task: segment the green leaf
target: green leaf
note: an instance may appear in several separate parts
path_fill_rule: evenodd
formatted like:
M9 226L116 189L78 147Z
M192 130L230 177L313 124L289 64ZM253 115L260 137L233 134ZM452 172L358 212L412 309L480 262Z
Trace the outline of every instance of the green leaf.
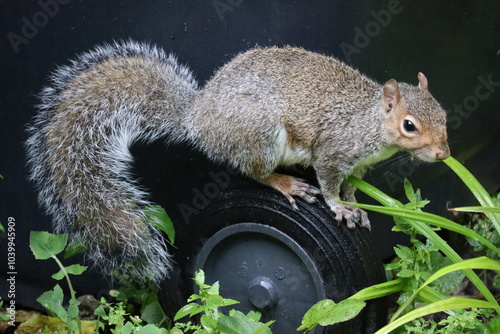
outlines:
M207 314L203 314L200 319L200 322L201 324L205 329L214 330L217 328L217 319L214 318L214 317Z
M403 207L403 204L390 196L381 191L377 188L364 181L363 180L353 176L348 176L348 182L355 186L359 190L363 192L380 203L385 206L392 207Z
M121 328L119 332L121 334L132 334L133 330L133 324L131 322L127 322Z
M137 333L138 334L168 334L168 331L165 329L156 327L156 326L149 324L145 326L140 328ZM171 332L169 332L173 334L178 332L172 331Z
M466 207L450 208L449 211L464 212L470 212L483 213L487 214L488 213L500 213L500 209L499 207L495 207L475 206L468 206Z
M302 320L302 325L297 329L298 331L311 328L319 324L323 326L331 325L353 319L365 307L366 303L360 300L352 299L347 299L342 301L337 304L333 301L328 299L325 299L312 306L305 314Z
M80 301L79 301L75 299L70 299L69 304L68 311L67 313L70 319L76 319L79 315L79 310L78 306L81 304Z
M155 301L145 306L142 312L141 317L141 318L149 324L160 324L166 319L166 315L158 301Z
M228 306L238 304L241 302L232 299L224 298L221 306L223 307L224 306Z
M369 300L383 297L388 295L402 291L406 285L406 281L401 279L398 279L378 284L365 288L352 295L349 299L355 299L365 301Z
M415 195L415 192L413 187L409 180L405 178L404 181L404 188L406 196L408 199L410 203L416 203L417 199Z
M488 240L471 229L456 223L450 220L434 214L405 209L401 208L385 207L355 203L351 203L345 202L349 205L356 206L368 210L404 218L408 221L417 221L422 222L450 230L478 241L496 253L500 255L500 249L494 245Z
M205 275L204 271L200 269L195 273L194 280L197 285L201 288L204 284L205 280Z
M296 330L299 331L306 329L311 328L317 325L321 319L325 318L330 313L332 309L336 304L333 300L329 299L325 299L320 301L315 304L307 311L303 317L302 321L302 325Z
M458 270L471 269L480 269L487 270L500 271L500 263L483 256L484 257L475 258L467 260L447 266L437 271L426 280L419 288L415 293L416 294L423 288L427 286L439 278L445 275L453 272ZM497 304L497 310L500 311L500 308Z
M101 305L100 305L95 309L94 314L95 315L105 320L109 319L108 318L108 316L106 312L106 307L104 303L105 301L102 297L101 301Z
M53 289L42 294L37 300L42 306L50 312L53 313L60 319L64 322L68 322L68 316L67 312L62 305L64 296L61 287L57 284Z
M204 304L205 304L207 308L215 310L223 305L223 299L221 296L217 295L211 295L205 300Z
M487 331L488 329L488 334L491 334L500 333L500 315L497 315L489 321L486 325Z
M82 266L78 264L74 264L63 268L65 269L63 270L65 271L61 270L52 276L53 279L59 280L63 279L65 277L65 273L70 274L77 275L81 275L87 268L86 266Z
M41 231L43 232L32 231L30 234L30 247L36 259L43 260L48 259L55 256L63 251L67 243L67 235L65 234L55 235L47 232Z
M410 305L417 295L420 295L421 291L427 287L427 286L443 276L454 272L460 270L469 269L500 270L500 263L485 257L476 258L467 260L450 265L438 270L425 281L398 309L393 316L393 320ZM497 303L497 310L500 310L500 305L499 307Z
M220 287L220 283L217 281L210 287L206 290L206 293L209 295L219 295Z
M5 229L1 222L0 223L0 233L5 233Z
M253 321L260 322L262 315L260 312L256 311L249 311L249 313L245 316L249 319ZM230 314L231 316L231 313Z
M448 296L461 284L465 276L462 271L454 271L446 275L446 277L442 277L433 282L433 287L443 294ZM434 252L431 254L432 272L433 272L446 267L453 263L451 260L444 256L439 252ZM430 278L430 274L426 277L423 278L426 280Z
M450 156L446 159L444 161L462 180L474 195L480 204L485 207L494 207L496 206L494 202L488 193L475 177L461 164L457 160ZM490 213L490 217L498 233L500 233L500 214L496 213Z
M151 205L144 208L143 211L145 215L147 220L151 222L156 228L162 231L166 234L169 239L169 241L173 244L175 240L175 229L173 224L170 218L166 212L161 206L157 205Z
M413 270L407 269L402 269L401 271L397 273L398 278L399 277L406 278L411 277L415 275L415 272Z
M184 306L180 309L179 309L174 317L174 321L176 321L188 315L192 315L192 313L196 311L200 306L199 304L195 303L191 303Z
M413 254L412 250L408 247L400 245L398 247L394 247L394 250L396 254L400 259L405 260L412 259L414 255Z
M274 322L269 322L265 324L258 322L253 321L245 317L235 316L230 316L222 315L217 322L217 327L222 333L229 334L252 334L263 333L270 334L271 332L268 327Z
M69 243L66 248L64 255L64 259L67 259L75 256L84 252L88 250L88 249L82 242L77 239L72 239Z
M259 334L263 333L268 334L272 334L271 330L269 328L275 321L276 320L272 320L266 323L265 323L255 331L251 334Z
M188 298L187 302L189 303L193 301L198 300L202 298L200 295L196 294L193 294Z
M176 327L172 327L174 328L171 328L169 332L166 333L168 334L184 334L184 332L180 329ZM149 333L145 333L143 334L147 334ZM142 334L141 332L140 334Z
M404 324L418 318L434 313L457 309L476 308L495 308L495 304L486 301L474 299L453 297L448 299L429 304L416 309L406 314L375 332L375 334L387 334Z

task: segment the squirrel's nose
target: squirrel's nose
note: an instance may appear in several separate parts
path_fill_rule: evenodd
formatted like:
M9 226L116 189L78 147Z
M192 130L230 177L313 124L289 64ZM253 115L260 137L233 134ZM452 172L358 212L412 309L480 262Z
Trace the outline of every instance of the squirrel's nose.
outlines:
M450 150L448 145L447 144L443 144L436 153L436 159L439 160L443 160L449 157L450 155Z

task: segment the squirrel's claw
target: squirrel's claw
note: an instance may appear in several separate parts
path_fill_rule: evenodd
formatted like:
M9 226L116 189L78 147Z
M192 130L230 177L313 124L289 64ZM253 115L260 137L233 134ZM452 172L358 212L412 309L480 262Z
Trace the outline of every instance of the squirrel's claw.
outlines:
M340 223L345 219L347 227L351 229L355 228L357 223L361 225L359 226L366 228L371 231L371 226L368 217L367 213L363 210L359 208L345 205L336 201L331 200L327 200L328 205L335 215L335 219Z
M269 177L262 181L282 193L292 206L294 210L298 211L298 207L295 200L292 196L296 196L300 197L309 203L317 202L316 194L317 195L321 193L320 189L317 188L308 184L305 180L287 175L280 174L276 173L272 173Z

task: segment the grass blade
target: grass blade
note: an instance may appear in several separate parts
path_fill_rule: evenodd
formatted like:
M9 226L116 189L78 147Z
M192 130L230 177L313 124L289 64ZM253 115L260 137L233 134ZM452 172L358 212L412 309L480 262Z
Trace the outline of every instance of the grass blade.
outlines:
M477 241L489 248L500 256L500 250L488 240L471 229L440 216L425 212L416 211L402 208L384 207L380 206L346 202L341 202L350 205L359 207L363 209L400 217L412 220L416 220L437 226L464 235Z
M384 297L391 294L399 292L403 290L406 284L404 280L400 279L396 279L391 281L378 284L365 288L352 295L349 299L354 299L366 301L369 300Z
M459 177L471 191L481 205L485 207L495 207L495 203L493 201L491 197L488 193L475 177L461 164L457 160L450 156L446 159L444 161ZM500 233L500 213L490 213L489 217L492 221L494 225L496 230Z
M495 207L475 206L467 206L469 207L465 207L451 208L447 210L451 211L462 212L467 212L484 213L488 216L488 213L500 213L500 209L499 207Z
M409 306L416 296L422 297L422 292L425 292L425 296L429 291L424 291L428 289L428 285L441 277L454 271L468 269L476 269L495 270L500 271L500 263L486 257L480 257L467 260L447 266L438 270L425 281L398 309L396 313L393 315L392 319L396 319L399 315L402 312ZM431 302L437 301L445 298L437 298ZM497 303L497 308L499 308Z
M499 311L498 305L496 305L486 301L474 299L453 297L445 300L440 301L418 308L408 313L378 330L375 334L387 334L404 324L420 317L434 313L456 309L475 308L493 308Z

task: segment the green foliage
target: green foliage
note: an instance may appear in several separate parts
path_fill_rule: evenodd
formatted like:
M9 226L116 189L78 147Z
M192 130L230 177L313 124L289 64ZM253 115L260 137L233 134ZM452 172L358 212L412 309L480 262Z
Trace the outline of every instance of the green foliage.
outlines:
M434 333L438 334L461 333L476 334L493 333L497 333L497 331L492 331L493 327L488 328L489 324L493 324L493 318L486 326L480 319L483 317L489 317L491 313L489 310L474 308L470 310L459 310L446 318L439 321L430 320L422 318L418 318L412 322L405 325L395 333L422 334ZM500 320L500 316L496 318Z
M337 303L329 299L325 299L315 304L307 311L302 320L302 325L297 329L298 331L307 330L303 333L307 333L318 325L325 326L331 325L350 320L357 316L365 306L367 304L363 301L355 299L347 299Z
M143 209L144 214L145 214L148 221L152 223L154 227L165 233L169 239L169 241L173 244L175 240L175 229L173 224L171 220L166 212L161 206L157 205L150 205Z
M126 310L126 305L122 302L110 304L103 298L101 300L101 304L94 312L98 317L96 323L99 329L105 329L105 322L109 327L112 334L140 334L144 333L157 334L169 334L168 330L152 324L143 325L143 319L137 316L130 315Z
M229 315L225 315L219 312L219 308L236 304L235 300L222 298L219 294L219 283L216 282L212 285L205 284L205 273L200 269L195 275L194 280L199 288L199 293L191 295L188 300L188 304L181 308L174 317L174 322L186 317L192 318L196 315L201 314L200 320L200 324L196 324L191 321L184 323L176 322L174 328L170 331L173 333L180 333L191 332L195 334L206 334L204 333L225 334L271 334L269 327L273 322L273 320L264 324L260 322L260 314L256 312L251 312L246 315L238 311L233 310L229 312Z
M236 304L234 300L224 298L219 295L219 282L210 285L204 284L205 278L203 271L198 271L195 276L195 281L199 288L199 293L191 296L188 300L188 304L179 310L175 317L176 321L187 316L192 317L196 315L200 316L199 325L192 321L185 323L178 322L175 327L170 329L164 328L167 324L168 320L158 300L158 287L152 284L136 287L128 276L120 277L121 290L117 291L110 291L110 294L117 298L118 302L110 303L103 298L99 307L95 310L95 314L98 318L94 322L96 330L108 330L115 334L181 334L191 332L198 334L208 333L241 334L271 334L269 327L273 321L264 324L260 322L260 313L252 311L245 315L241 312L232 310L226 315L219 312L219 308ZM64 293L60 285L56 285L53 290L45 292L37 300L48 312L61 321L62 325L57 327L56 332L83 333L78 307L80 303L76 298L76 293L71 283L70 275L81 275L87 268L77 264L65 266L61 263L57 256L65 250L68 255L67 235L56 235L46 232L32 232L30 236L30 246L35 258L43 260L52 258L58 264L60 271L51 276L58 281L66 278L71 296L67 307L64 306ZM131 315L137 312L134 305L140 305L140 316Z
M76 293L72 285L69 275L79 275L85 271L87 267L76 265L64 266L56 256L66 249L67 241L67 235L56 235L46 232L39 232L33 231L30 235L30 247L36 259L43 260L51 258L56 262L60 269L60 271L52 276L56 280L66 279L71 296L67 310L63 306L64 297L62 288L57 284L52 291L46 292L36 300L46 308L48 312L53 314L63 322L66 326L61 330L65 330L69 333L83 333L81 322L79 315L78 306L80 303L76 298Z
M65 250L64 257L64 259L67 259L73 257L86 251L87 250L87 246L82 243L80 239L74 239L70 241Z
M439 216L420 211L429 201L422 200L419 190L415 191L409 182L405 181L405 193L410 203L403 204L357 178L350 177L349 182L385 206L364 205L353 203L346 203L364 209L392 215L395 221L394 230L410 234L411 247L399 246L395 248L397 258L386 268L395 280L377 285L360 291L348 299L366 300L384 296L396 292L401 294L398 302L400 306L393 315L390 323L379 330L376 334L388 333L405 324L405 330L414 333L440 333L441 328L453 329L450 333L476 333L496 333L499 325L498 316L486 320L485 315L493 312L500 313L500 306L486 286L472 269L500 270L500 264L486 257L476 258L465 261L435 231L443 228L462 234L488 250L488 255L499 256L500 250L495 239L477 229L471 229ZM466 184L482 206L473 210L487 213L493 227L487 231L500 232L500 215L498 211L498 200L492 199L472 175L453 158L447 158L446 162ZM465 298L446 298L462 280L464 274L483 295L487 301ZM437 323L421 318L427 315L443 311L448 312L448 317ZM418 308L416 300L425 304ZM425 243L420 240L421 236L426 238ZM489 322L485 324L480 317Z
M159 303L158 297L159 291L159 287L151 282L138 285L127 275L116 274L114 278L118 279L119 290L114 290L110 291L111 295L124 305L126 305L126 311L135 314L140 314L140 318L149 324L153 324L159 327L163 326L168 321L167 317Z
M156 297L157 290L145 288L137 289L132 286L131 281L126 278L122 279L124 286L123 292L115 292L115 296L120 296L122 301L115 303L108 303L101 299L101 304L94 313L99 317L95 322L96 328L104 329L106 325L110 327L111 333L124 334L168 334L169 330L156 326L165 322L166 317ZM71 297L67 307L63 307L64 293L60 286L56 285L53 290L46 292L36 300L51 314L61 320L64 325L56 330L71 333L83 333L78 308L80 303L76 298L76 293L71 283L70 275L81 275L87 268L76 263L65 267L56 256L66 250L66 254L75 252L70 249L68 253L67 235L56 235L46 232L31 232L30 239L30 247L36 259L54 259L61 270L52 276L55 280L61 280L66 278ZM124 301L135 300L144 305L141 311L141 317L131 316L126 310L127 306ZM144 321L148 325L143 325Z
M495 213L500 212L500 194L496 194L492 199L495 207L467 207L451 209L453 211L466 211L471 212L482 213L484 214L474 214L471 218L471 220L467 226L489 241L498 248L500 248L500 233L496 230L491 217L491 213ZM475 252L485 253L489 257L493 259L500 259L499 254L486 247L481 243L471 238L467 238L468 243L469 243Z
M60 253L64 250L67 244L67 235L55 235L48 232L31 232L30 237L30 247L36 259L43 260L56 257Z

